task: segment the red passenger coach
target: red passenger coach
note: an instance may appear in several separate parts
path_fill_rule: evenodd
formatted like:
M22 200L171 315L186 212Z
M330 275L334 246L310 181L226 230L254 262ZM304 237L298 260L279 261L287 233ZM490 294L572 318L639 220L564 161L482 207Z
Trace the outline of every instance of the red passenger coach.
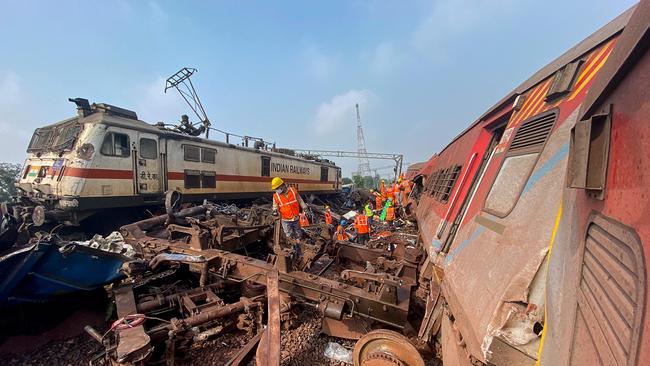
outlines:
M641 365L650 363L646 281L650 227L647 217L650 188L650 125L646 122L650 111L648 84L650 76L650 2L644 1L617 18L542 69L496 104L420 169L424 189L417 202L416 214L420 228L420 240L429 257L420 274L431 277L429 298L420 336L441 342L444 365L494 364L499 365Z

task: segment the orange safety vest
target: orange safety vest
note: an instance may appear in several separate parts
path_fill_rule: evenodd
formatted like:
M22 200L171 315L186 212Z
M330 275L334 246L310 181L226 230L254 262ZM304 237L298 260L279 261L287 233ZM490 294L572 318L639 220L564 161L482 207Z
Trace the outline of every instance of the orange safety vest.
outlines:
M387 222L388 221L393 221L395 218L395 214L393 206L389 206L387 209L385 218Z
M369 232L368 221L366 216L362 214L357 214L355 217L355 228L357 229L357 233L360 234L365 234Z
M388 199L392 198L392 202L394 203L395 202L394 189L392 186L390 186L387 191L387 197Z
M339 224L336 230L336 240L340 241L347 240L348 238L344 228L340 225Z
M299 223L301 227L305 227L310 225L309 221L305 213L301 213L299 217Z
M381 196L379 195L378 194L375 198L376 210L378 210L382 209L383 200Z
M386 189L384 183L382 183L384 182L380 183L380 192L382 197L386 197Z
M332 223L332 216L330 211L325 211L324 216L326 224L331 225Z
M274 194L273 198L279 209L282 219L288 220L292 220L296 218L300 213L300 206L297 199L298 194L294 187L290 187L287 192L286 195L277 193Z

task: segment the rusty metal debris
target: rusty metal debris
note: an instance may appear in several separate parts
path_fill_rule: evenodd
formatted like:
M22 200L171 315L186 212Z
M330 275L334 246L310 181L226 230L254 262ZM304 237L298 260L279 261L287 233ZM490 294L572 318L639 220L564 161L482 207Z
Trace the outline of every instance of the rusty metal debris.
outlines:
M383 327L399 330L412 329L408 322L413 290L418 286L417 277L420 254L411 241L389 233L378 234L366 245L345 241L336 242L331 235L331 228L319 221L305 228L303 240L290 240L284 236L268 205L252 206L246 208L226 207L206 202L202 205L183 209L176 203L181 199L178 192L170 192L167 196L166 213L124 226L120 230L126 244L136 249L138 259L123 265L127 278L111 289L116 306L117 318L106 335L97 340L104 346L101 357L96 358L98 364L128 365L138 363L164 362L169 365L185 361L191 349L197 345L233 331L244 332L251 338L231 359L231 364L241 364L257 348L257 364L279 365L283 358L280 346L281 333L293 327L299 309L315 309L322 319L321 331L330 336L357 340L374 328ZM313 218L322 214L322 206L311 205ZM335 213L333 217L338 221L341 216Z

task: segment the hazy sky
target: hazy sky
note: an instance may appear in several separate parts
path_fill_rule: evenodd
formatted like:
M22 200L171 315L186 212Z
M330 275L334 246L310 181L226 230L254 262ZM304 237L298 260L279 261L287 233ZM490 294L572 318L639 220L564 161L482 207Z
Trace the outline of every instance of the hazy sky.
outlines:
M75 109L66 98L79 97L132 109L146 122L176 122L181 114L190 112L176 93L163 93L165 78L185 66L198 68L194 81L214 128L261 137L285 147L356 151L356 122L354 104L359 102L368 152L404 153L406 162L424 161L498 100L540 68L635 3L629 0L534 1L522 0L354 1L101 1L1 1L0 22L0 133L4 139L0 147L0 161L23 162L27 143L35 128L75 115ZM346 175L357 166L356 160L338 160ZM386 161L370 161L373 167L388 165Z

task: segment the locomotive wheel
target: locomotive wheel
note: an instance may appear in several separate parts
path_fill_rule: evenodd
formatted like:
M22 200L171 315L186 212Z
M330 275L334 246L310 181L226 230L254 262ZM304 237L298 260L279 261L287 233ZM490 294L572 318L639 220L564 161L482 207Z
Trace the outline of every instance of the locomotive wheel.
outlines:
M45 208L42 206L36 206L33 211L31 217L33 222L35 226L39 227L43 225L45 221Z
M181 206L182 200L182 194L179 192L174 190L170 190L166 192L165 199L165 207L167 215L171 217L179 211Z
M354 366L424 366L424 361L417 350L406 337L396 332L382 329L370 332L360 338L355 345L353 353L353 360Z

